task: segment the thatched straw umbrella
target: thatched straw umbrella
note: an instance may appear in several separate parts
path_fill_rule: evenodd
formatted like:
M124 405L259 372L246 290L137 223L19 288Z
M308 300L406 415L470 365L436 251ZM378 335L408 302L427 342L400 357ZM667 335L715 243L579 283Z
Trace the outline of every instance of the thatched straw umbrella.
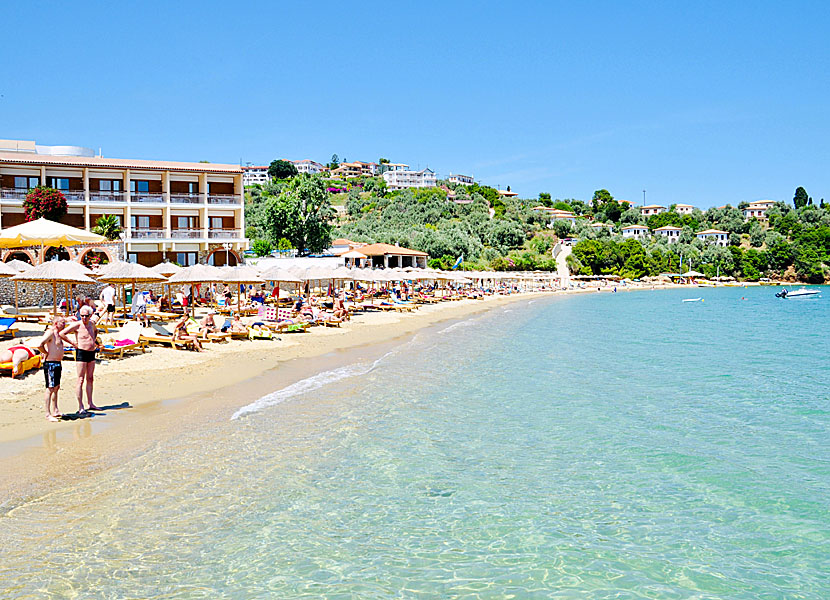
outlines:
M272 266L272 267L262 272L261 277L267 281L274 281L276 289L278 290L281 282L297 284L299 287L304 281L298 276L292 272L279 266ZM277 293L277 301L279 305L279 290Z
M86 274L90 271L75 261L47 261L23 273L18 274L12 277L13 281L51 282L53 286L53 314L57 314L57 284L62 282L65 286L66 296L66 313L69 313L69 284L94 283L96 282Z
M170 277L168 281L169 284L179 283L186 284L198 284L215 283L221 281L223 276L220 269L211 265L198 264L182 268L179 272ZM195 303L191 303L191 313L193 312L192 307Z
M246 266L238 266L236 267L225 267L220 269L221 273L221 278L219 281L223 283L234 283L237 287L238 296L237 311L241 312L241 298L242 294L241 289L242 284L264 283L265 281L254 267Z
M124 262L113 262L104 266L99 273L98 280L104 282L118 284L122 284L122 296L124 309L126 314L126 295L123 291L127 283L132 284L131 290L131 297L135 298L135 283L154 283L163 282L168 279L152 269L136 263Z
M181 271L182 267L170 262L165 261L154 266L150 268L155 272L167 277L169 277Z
M168 261L165 261L150 268L154 271L162 275L166 278L168 278L182 270L182 267ZM167 296L170 297L170 288L169 283L165 283L165 287L167 291Z
M19 271L10 266L5 263L0 262L0 277L11 277L18 274Z
M4 263L8 266L13 268L17 272L22 272L27 271L33 268L33 265L18 259L14 259Z

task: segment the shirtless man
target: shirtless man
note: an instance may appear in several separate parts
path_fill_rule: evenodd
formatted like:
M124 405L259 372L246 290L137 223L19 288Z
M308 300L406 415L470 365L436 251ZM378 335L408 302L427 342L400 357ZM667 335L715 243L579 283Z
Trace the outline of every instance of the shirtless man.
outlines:
M98 346L96 341L97 335L97 329L96 324L106 307L95 314L90 306L83 306L80 311L81 320L73 323L64 328L59 334L62 339L76 348L77 382L77 397L80 414L85 414L93 410L102 410L93 404L93 393L95 362L95 357ZM84 387L86 391L88 409L84 409L83 401ZM70 334L74 334L74 339L68 338Z
M46 419L53 422L59 421L62 416L58 408L58 399L62 370L62 360L64 352L64 343L60 336L60 332L65 328L65 318L57 317L53 323L46 329L37 349L44 355L43 369L46 385L45 403Z

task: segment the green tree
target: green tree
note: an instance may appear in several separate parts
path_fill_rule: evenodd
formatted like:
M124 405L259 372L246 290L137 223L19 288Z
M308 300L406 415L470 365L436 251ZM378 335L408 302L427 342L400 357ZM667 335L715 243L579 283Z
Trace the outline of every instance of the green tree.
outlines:
M119 218L117 215L101 215L96 221L95 225L91 230L92 232L103 236L110 240L117 240L122 231Z
M325 184L321 178L303 174L293 179L283 190L279 196L268 198L265 210L265 226L267 239L276 244L280 238L287 238L300 254L321 252L330 246L333 226L334 211L330 203Z
M272 250L272 245L270 241L263 239L255 239L252 243L251 247L256 256L261 257L270 255Z
M332 155L331 160L328 166L331 169L336 169L339 165L341 161L338 155L336 153Z
M289 179L287 178L295 177L298 173L296 166L290 161L280 159L272 161L268 169L269 176L276 180Z
M805 207L810 199L805 189L800 186L796 188L794 196L793 203L796 209L799 209Z

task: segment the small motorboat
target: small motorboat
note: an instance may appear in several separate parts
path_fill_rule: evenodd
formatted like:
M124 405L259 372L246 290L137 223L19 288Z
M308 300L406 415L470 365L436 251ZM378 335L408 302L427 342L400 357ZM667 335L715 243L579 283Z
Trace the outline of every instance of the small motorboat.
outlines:
M699 297L697 298L693 298L683 299L682 302L702 302L705 300L704 299Z
M789 291L785 288L780 293L776 293L776 297L784 299L785 298L796 298L807 297L820 296L821 291L817 289L810 289L802 288L797 290Z

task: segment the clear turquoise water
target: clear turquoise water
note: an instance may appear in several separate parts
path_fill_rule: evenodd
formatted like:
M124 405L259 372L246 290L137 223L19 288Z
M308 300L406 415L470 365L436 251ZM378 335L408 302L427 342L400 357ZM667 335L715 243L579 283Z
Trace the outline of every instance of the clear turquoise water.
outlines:
M0 597L63 598L536 598L829 598L830 594L830 396L828 390L830 289L820 299L779 301L773 288L732 288L524 300L467 321L423 332L375 364L369 359L265 397L238 418L204 429L196 427L116 468L18 507L0 518ZM681 303L689 296L704 296L705 303Z

